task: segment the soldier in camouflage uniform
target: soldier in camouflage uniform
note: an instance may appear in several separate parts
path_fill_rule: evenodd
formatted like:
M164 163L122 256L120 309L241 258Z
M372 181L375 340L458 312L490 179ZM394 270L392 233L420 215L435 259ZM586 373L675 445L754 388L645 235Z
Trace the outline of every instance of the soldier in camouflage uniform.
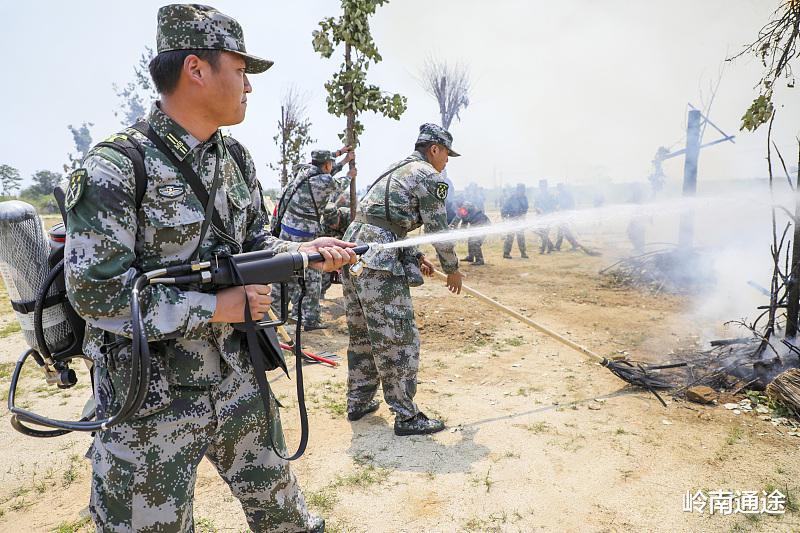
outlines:
M524 219L527 213L529 207L525 189L525 185L520 183L515 190L503 203L501 211L502 218L511 220ZM520 252L522 258L527 258L524 228L508 233L505 238L503 250L503 257L507 259L511 259L511 252L515 234Z
M554 212L557 208L557 201L548 188L547 180L540 180L538 189L534 196L534 208L536 213L545 215ZM554 250L554 245L550 238L550 227L542 227L535 231L540 237L541 243L540 250L540 254L550 253Z
M351 220L349 205L349 193L343 192L334 200L329 202L322 211L322 235L341 239ZM321 298L324 299L327 291L334 283L338 284L341 283L340 273L337 271L322 273L322 281Z
M202 261L221 254L262 249L319 251L326 257L325 268L332 270L356 259L340 240L324 239L302 245L274 239L265 228L266 215L252 157L244 150L244 173L229 153L218 127L242 122L250 86L246 75L264 72L272 63L246 53L240 24L214 9L196 5L168 5L158 10L157 55L149 66L161 99L145 118L151 133L162 139L173 156L191 165L208 191L224 227L202 231L205 209L182 174L149 138L130 127L113 139L133 137L142 147L147 180L145 193L138 208L133 160L111 147L95 147L70 178L67 196L65 271L69 301L87 322L84 352L95 364L95 402L99 419L117 411L130 378L131 335L130 298L132 283L139 272L188 262L196 249ZM142 292L142 308L152 356L147 395L143 407L128 420L96 433L89 454L93 467L90 513L99 532L184 532L193 530L192 504L197 467L203 457L208 458L238 497L252 531L292 532L324 530L324 521L309 513L295 475L269 444L286 453L276 401L267 418L244 340L229 324L243 321L245 302L250 306L254 318L260 319L270 306L269 286L253 285L203 293L197 287L154 285Z
M467 201L463 201L456 211L457 217L455 221L455 225L459 224L462 229L464 228L489 225L490 220L483 211L471 202ZM485 263L482 251L482 245L485 239L485 235L476 235L468 238L468 254L463 260L477 266L485 265Z
M409 285L422 283L421 273L432 274L433 266L417 249L403 248L383 249L375 247L362 257L363 272L355 277L345 268L343 283L350 340L348 351L348 420L357 420L378 408L378 402L374 397L380 384L383 389L384 398L396 415L394 427L395 435L429 434L445 427L441 421L428 418L414 403L420 347L419 334L415 325ZM424 225L427 234L448 229L445 204L449 188L439 173L445 168L449 155L458 156L451 148L452 135L435 124L423 124L413 154L393 165L373 183L360 202L358 214L345 233L345 239L361 243L390 243L404 238L407 233ZM443 270L448 274L447 285L452 292L460 293L462 278L452 242L434 244Z
M355 155L351 147L345 147L335 152L324 150L315 150L311 152L312 163L299 165L293 178L282 191L277 210L277 221L280 225L280 238L294 242L307 242L324 234L322 222L323 208L349 185L351 178L357 174L353 167L344 178L333 177L350 161L355 159ZM322 289L322 277L320 272L316 270L306 269L304 278L306 290L302 305L304 327L306 331L325 328L320 319L320 300ZM300 291L299 286L295 283L289 283L292 307L292 317L296 320ZM272 295L275 309L280 308L280 288L276 285L273 289ZM344 153L348 155L338 164L334 159Z

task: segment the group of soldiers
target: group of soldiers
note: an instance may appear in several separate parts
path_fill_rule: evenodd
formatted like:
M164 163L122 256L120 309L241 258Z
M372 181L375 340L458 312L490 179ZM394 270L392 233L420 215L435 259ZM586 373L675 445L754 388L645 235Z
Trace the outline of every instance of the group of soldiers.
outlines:
M546 215L559 211L567 211L575 208L575 202L572 194L563 183L559 183L555 194L551 193L547 180L539 180L539 186L534 195L534 211L540 215ZM545 254L560 250L565 239L569 242L573 250L582 250L588 253L592 253L588 249L578 242L568 223L563 220L556 224L557 233L555 243L550 238L551 227L547 226L539 226L535 231L541 241L540 254ZM525 219L529 210L529 204L525 185L520 183L510 195L502 202L501 215L503 219L511 221ZM511 253L515 236L521 259L529 258L526 251L525 227L521 226L517 230L507 233L504 241L503 254L504 259L512 259Z

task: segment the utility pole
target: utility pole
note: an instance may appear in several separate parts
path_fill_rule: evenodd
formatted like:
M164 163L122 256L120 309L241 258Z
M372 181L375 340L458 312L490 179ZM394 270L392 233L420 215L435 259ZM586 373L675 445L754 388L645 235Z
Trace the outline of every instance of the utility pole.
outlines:
M701 111L692 108L688 114L684 168L684 177L682 193L684 198L692 198L696 195L698 162L700 149ZM694 214L692 210L687 210L681 215L678 244L680 249L687 250L692 247L694 222Z
M683 197L691 198L695 196L697 187L697 175L700 150L727 141L734 143L735 136L728 135L713 123L696 108L688 103L689 110L687 123L686 148L671 153L665 149L659 149L653 162L658 167L665 160L685 154L684 168ZM694 219L692 211L688 210L681 217L679 228L679 248L683 250L689 250L693 243L693 235ZM709 143L701 144L703 134L702 130L704 125L709 125L723 136Z

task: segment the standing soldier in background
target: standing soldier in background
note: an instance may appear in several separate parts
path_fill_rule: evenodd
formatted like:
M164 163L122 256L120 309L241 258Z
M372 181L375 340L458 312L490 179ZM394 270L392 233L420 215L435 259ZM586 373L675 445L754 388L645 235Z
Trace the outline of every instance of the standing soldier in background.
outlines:
M528 211L528 200L526 194L525 185L521 183L517 185L515 192L510 195L504 202L501 211L501 215L503 219L514 220L519 220L524 219ZM524 228L520 228L515 232L513 231L508 233L505 238L503 253L503 257L507 259L512 259L511 252L515 235L516 233L518 247L521 254L521 258L527 258Z
M396 435L431 434L445 428L441 421L428 418L415 404L420 343L416 326L409 287L422 284L422 273L431 275L434 267L417 248L380 249L375 247L362 257L363 271L358 277L345 270L343 281L350 341L348 351L348 419L354 421L378 409L379 403L375 396L378 386L382 385L385 400L396 415L394 429ZM436 124L422 124L414 152L407 158L394 164L372 184L360 202L356 218L347 229L344 237L360 243L390 243L404 238L407 233L424 225L426 234L448 230L445 207L449 187L441 176L450 155L459 156L451 147L452 135ZM447 286L453 293L460 293L463 275L459 272L453 242L434 244L442 268L447 274Z
M333 178L349 161L356 159L352 147L344 147L334 153L328 150L315 150L311 152L311 163L298 165L293 178L282 191L273 223L273 234L284 240L296 242L308 242L324 234L322 223L322 211L329 201L337 198L340 192L349 186L350 179L356 175L356 168L351 169L344 178ZM302 306L304 321L304 330L308 331L327 328L321 322L319 302L322 290L322 275L318 270L306 269L304 277L306 291ZM292 305L292 319L297 319L300 290L297 283L290 283L288 288ZM277 284L272 288L273 308L280 309L280 288ZM348 155L340 162L336 163L335 158L345 153Z
M555 211L557 207L556 199L549 192L547 180L539 180L539 187L534 197L534 208L538 214L542 214L546 215ZM535 231L541 238L540 254L549 253L554 249L554 246L549 236L550 227L543 227Z
M490 221L483 211L468 201L463 201L457 209L457 216L453 226L457 226L459 222L462 229L469 227L484 226L489 225ZM477 235L468 238L468 253L464 260L476 266L485 265L482 249L482 245L485 239L485 235Z
M65 201L67 238L64 257L67 294L73 307L86 321L83 353L94 361L94 396L98 419L116 412L131 378L131 293L134 279L142 272L245 251L321 251L329 271L356 257L336 245L350 246L330 238L299 244L277 240L266 231L266 215L252 157L241 145L221 134L220 127L243 122L248 94L252 91L247 75L265 72L273 62L247 54L240 23L208 6L176 4L158 10L157 53L148 66L159 97L145 120L93 148L70 179ZM143 406L129 419L95 433L89 454L93 471L89 510L98 532L193 532L193 499L198 465L205 456L216 468L242 506L251 530L289 533L324 530L324 521L310 514L288 461L275 397L267 413L246 341L231 325L243 322L245 304L259 321L271 304L269 285L236 286L214 292L192 285L153 285L142 292L142 313L152 356ZM133 161L135 152L142 154L144 176ZM207 189L208 205L200 204L201 189ZM234 145L240 149L241 163L233 153ZM208 216L218 219L210 229Z
M566 211L575 209L575 202L573 196L564 183L557 183L557 192L555 200L558 211ZM571 244L573 251L582 247L580 245L566 222L560 222L557 228L557 236L555 244L555 249L560 251L564 238Z
M322 211L322 235L339 239L343 237L343 235L350 223L349 192L345 191L340 194L335 200L329 201ZM322 277L321 298L324 299L327 291L333 284L341 284L340 271L333 271L331 272L323 272Z

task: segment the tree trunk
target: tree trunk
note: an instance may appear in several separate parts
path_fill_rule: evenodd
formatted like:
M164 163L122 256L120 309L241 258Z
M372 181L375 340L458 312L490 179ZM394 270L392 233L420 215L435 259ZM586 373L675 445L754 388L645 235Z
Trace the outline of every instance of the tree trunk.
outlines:
M288 182L287 163L287 132L286 128L287 124L286 115L284 106L281 106L281 121L282 125L281 130L281 167L282 165L281 174L281 190L285 187Z
M796 197L796 202L794 222L794 237L791 262L791 269L789 275L789 284L787 296L787 309L786 338L795 338L797 333L800 310L800 280L797 279L800 274L800 223L800 197ZM799 164L796 189L800 186L800 165Z
M349 95L345 113L346 118L345 145L355 147L356 141L354 131L355 115L353 107L353 88L351 84L347 84L345 88L345 94ZM350 209L351 221L355 219L357 208L357 191L356 178L352 177L350 183ZM345 49L345 69L348 73L352 67L351 54L351 45L346 42ZM355 161L351 160L349 163L349 170L355 169Z

